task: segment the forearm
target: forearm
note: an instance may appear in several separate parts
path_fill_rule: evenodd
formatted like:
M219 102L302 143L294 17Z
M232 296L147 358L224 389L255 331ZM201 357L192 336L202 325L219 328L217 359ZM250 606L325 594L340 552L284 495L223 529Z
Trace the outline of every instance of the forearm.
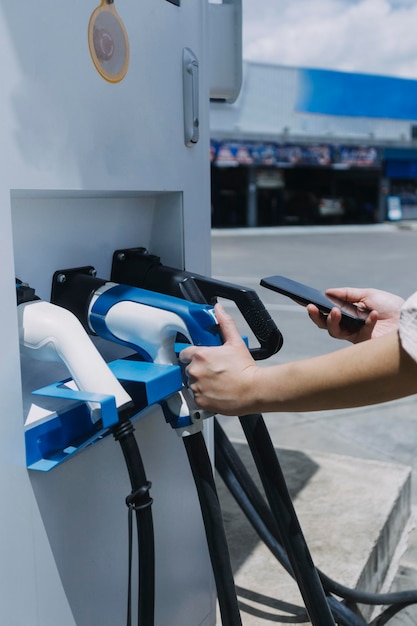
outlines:
M243 415L249 413L311 411L347 408L385 402L417 393L417 364L401 346L397 330L368 341L317 357L280 365L261 367L256 364L242 340L232 319L218 304L216 310L224 340L223 346L209 348L192 346L183 350L180 356L182 363L187 364L186 371L190 386L199 407L228 415Z
M384 402L417 393L417 365L401 347L397 332L393 332L382 337L321 356L301 361L264 368L257 368L248 396L248 412L310 411L347 408Z

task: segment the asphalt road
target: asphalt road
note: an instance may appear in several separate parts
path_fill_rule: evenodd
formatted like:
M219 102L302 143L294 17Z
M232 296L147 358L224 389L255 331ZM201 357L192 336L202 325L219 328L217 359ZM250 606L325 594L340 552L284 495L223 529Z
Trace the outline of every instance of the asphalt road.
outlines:
M270 230L214 231L212 241L212 272L215 277L255 288L284 335L285 345L281 354L286 359L308 356L340 347L323 333L316 331L307 317L304 309L285 297L259 286L260 278L276 274L281 274L320 289L337 286L370 286L391 291L405 297L417 289L417 230L401 228L391 225L376 225L375 226L347 227L274 229Z

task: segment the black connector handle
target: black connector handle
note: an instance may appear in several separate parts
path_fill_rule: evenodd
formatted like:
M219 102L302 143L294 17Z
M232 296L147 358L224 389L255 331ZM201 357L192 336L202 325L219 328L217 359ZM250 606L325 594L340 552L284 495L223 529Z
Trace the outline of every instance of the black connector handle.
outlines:
M69 310L79 319L86 331L90 334L94 334L89 325L89 313L88 311L91 299L97 289L107 282L102 279L96 278L96 269L92 266L83 266L74 268L58 270L53 275L51 291L51 303L58 305Z
M166 266L162 264L159 257L151 254L144 248L132 248L115 251L113 258L111 280L119 283L126 284L182 298L189 301L214 305L218 298L223 298L235 303L243 317L259 343L259 347L249 348L254 360L266 359L279 351L283 343L283 338L281 333L257 294L253 289L203 276L188 271Z
M187 284L188 280L194 283L204 296L209 304L213 304L219 298L223 298L234 302L251 330L259 343L259 347L250 348L250 352L255 360L262 360L268 358L280 350L283 343L283 337L255 290L234 284L198 275L191 275L190 279L185 279L182 284L185 294L189 288Z

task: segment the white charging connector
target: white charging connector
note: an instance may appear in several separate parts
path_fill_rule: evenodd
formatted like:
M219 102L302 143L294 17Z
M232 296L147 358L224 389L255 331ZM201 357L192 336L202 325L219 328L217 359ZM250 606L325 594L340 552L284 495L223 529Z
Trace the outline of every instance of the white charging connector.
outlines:
M17 307L20 343L23 349L33 358L44 361L62 361L66 366L79 390L114 396L117 409L131 402L131 398L111 371L77 318L69 311L59 306L41 300L37 300L21 304ZM92 405L93 412L97 418L97 408Z
M175 313L135 302L129 301L123 301L111 306L105 318L106 327L117 339L127 343L139 345L150 357L154 363L167 364L175 364L177 360L175 352L175 341L178 332L189 339L189 333L186 325L182 319Z

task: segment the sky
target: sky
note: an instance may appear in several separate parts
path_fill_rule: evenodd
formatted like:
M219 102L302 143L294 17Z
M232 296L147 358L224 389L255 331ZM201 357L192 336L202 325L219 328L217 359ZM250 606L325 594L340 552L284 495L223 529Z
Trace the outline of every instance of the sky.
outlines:
M287 66L328 69L417 79L417 0L242 0L243 12L243 59Z

